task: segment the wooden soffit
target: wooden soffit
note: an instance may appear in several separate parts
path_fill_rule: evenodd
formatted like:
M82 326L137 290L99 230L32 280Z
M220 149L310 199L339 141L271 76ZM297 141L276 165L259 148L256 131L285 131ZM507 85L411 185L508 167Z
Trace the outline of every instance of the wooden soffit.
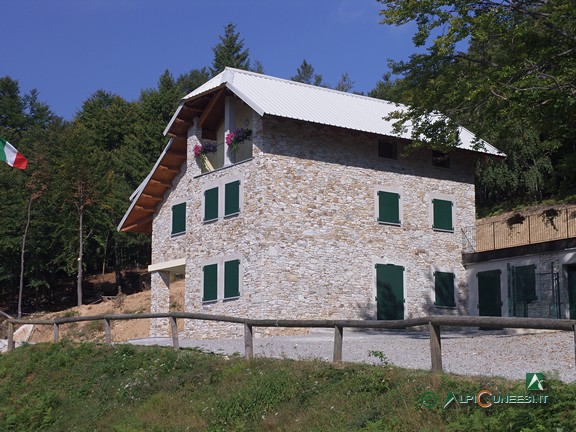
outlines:
M179 174L183 165L186 161L186 138L177 137L172 139L153 169L140 187L141 188L134 198L122 221L119 226L119 230L125 232L136 232L140 233L151 234L152 230L152 223L154 216L157 212L161 203L164 199L165 192L172 187L174 178Z

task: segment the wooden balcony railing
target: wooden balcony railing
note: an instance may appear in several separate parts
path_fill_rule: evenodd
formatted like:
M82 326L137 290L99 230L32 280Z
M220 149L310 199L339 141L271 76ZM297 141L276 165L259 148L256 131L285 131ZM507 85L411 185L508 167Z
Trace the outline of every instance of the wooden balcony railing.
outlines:
M463 229L463 253L479 252L540 243L551 241L576 237L576 206L559 209L551 208L540 213L524 216L518 213L505 220L486 223L480 223L475 226Z

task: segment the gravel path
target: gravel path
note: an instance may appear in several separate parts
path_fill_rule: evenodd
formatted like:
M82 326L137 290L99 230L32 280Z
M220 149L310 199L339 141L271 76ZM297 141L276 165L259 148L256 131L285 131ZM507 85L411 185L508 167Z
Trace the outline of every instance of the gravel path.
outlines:
M566 382L576 381L576 374L574 344L574 335L570 332L552 332L533 334L512 335L499 331L478 331L454 332L442 331L442 348L443 368L446 372L458 374L496 376L524 380L526 372L543 372L549 376L552 375ZM431 365L428 332L386 331L348 331L344 330L343 360L350 362L377 363L381 361L369 355L370 351L381 351L390 363L401 367L421 369L430 369ZM331 361L333 352L333 330L316 329L306 336L283 336L254 338L254 356L299 359L310 359L315 358ZM180 347L198 347L215 353L229 355L236 353L244 354L244 338L215 340L200 340L180 339ZM149 338L129 341L129 343L147 345L171 345L171 338Z

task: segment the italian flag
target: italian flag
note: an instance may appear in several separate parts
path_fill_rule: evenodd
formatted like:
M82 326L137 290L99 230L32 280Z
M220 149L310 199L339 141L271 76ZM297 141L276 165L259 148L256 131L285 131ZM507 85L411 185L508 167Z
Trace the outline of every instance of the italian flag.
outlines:
M12 167L23 170L26 169L28 161L25 157L8 142L0 137L0 160L2 160Z

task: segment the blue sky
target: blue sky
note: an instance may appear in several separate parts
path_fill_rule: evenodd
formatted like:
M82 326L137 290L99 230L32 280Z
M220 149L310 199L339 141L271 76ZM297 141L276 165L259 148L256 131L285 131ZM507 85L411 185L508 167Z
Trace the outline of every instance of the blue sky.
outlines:
M117 94L128 100L136 100L142 89L155 87L159 76L167 68L175 76L193 69L211 65L213 54L211 49L219 40L228 21L235 23L253 60L260 60L267 75L290 78L304 59L313 65L317 73L322 74L325 82L333 86L338 82L342 73L347 72L355 84L354 91L369 92L387 69L387 59L406 59L414 50L411 41L413 27L390 27L379 24L381 4L373 0L17 0L0 0L0 15L3 19L3 36L0 40L0 76L9 76L19 81L22 94L37 87L42 101L47 102L56 114L70 120L87 98L100 88Z

